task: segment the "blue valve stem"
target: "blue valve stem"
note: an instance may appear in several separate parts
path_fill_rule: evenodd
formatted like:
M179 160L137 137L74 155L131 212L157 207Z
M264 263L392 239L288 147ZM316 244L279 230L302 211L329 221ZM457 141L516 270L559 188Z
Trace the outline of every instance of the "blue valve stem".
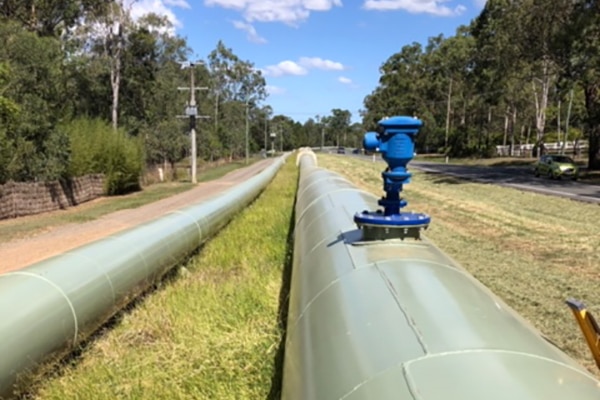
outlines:
M406 206L407 202L399 196L404 184L409 183L411 174L404 168L400 168L396 171L392 171L388 168L382 174L384 183L383 188L386 196L379 200L378 204L384 207L384 216L399 215L400 213L400 209Z

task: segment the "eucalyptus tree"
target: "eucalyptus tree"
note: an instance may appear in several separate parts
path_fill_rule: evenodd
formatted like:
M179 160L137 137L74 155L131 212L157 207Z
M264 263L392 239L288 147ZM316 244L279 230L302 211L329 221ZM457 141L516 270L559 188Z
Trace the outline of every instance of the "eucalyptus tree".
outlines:
M423 58L423 67L425 72L421 95L427 105L427 112L424 117L428 119L429 134L439 138L443 134L443 140L430 138L431 144L442 144L446 150L463 152L470 147L468 125L471 119L468 108L472 99L473 93L470 72L472 65L473 39L469 34L467 27L462 26L458 28L455 36L445 38L441 35L429 39Z
M228 154L232 158L243 153L244 143L244 128L246 115L250 116L250 110L258 107L259 103L266 98L266 82L260 71L255 68L252 62L242 60L220 40L216 47L208 56L209 70L211 74L212 89L218 94L218 103L219 111L215 114L218 121L218 129L216 133Z
M331 114L328 120L328 128L332 135L335 139L335 146L339 146L341 145L346 146L348 133L350 127L352 115L350 111L336 108L331 110Z
M528 58L522 56L521 47L517 40L522 18L521 1L517 2L510 0L489 0L479 16L471 23L471 32L475 41L474 62L473 75L476 87L480 95L479 103L478 122L479 129L478 146L485 149L493 140L492 134L504 130L506 136L508 126L507 121L514 121L517 112L517 105L520 105L525 92L530 99L534 96L530 85L527 93L523 88L530 83L531 72ZM502 121L501 125L495 122Z
M293 147L294 143L292 138L296 133L296 123L293 119L288 116L278 114L273 117L271 121L271 131L276 134L274 141L274 149L280 151L289 150Z
M0 2L0 14L4 19L16 21L23 25L27 29L42 36L53 36L58 37L67 34L69 29L79 24L81 19L88 13L102 6L107 0L4 0Z
M600 71L599 67L600 63L600 0L582 0L568 1L564 0L564 4L571 7L566 15L566 20L560 31L556 32L554 39L553 53L562 69L561 70L563 77L577 82L582 89L585 102L586 113L585 124L585 132L589 141L588 160L588 168L595 170L600 170Z
M127 3L123 0L110 0L102 2L85 15L85 19L70 35L72 40L79 45L77 53L89 58L97 60L99 64L106 72L110 85L111 94L110 117L113 129L117 129L119 122L119 106L123 67L123 57L128 38L135 25L131 12L132 1Z
M0 62L0 184L5 183L10 177L10 172L8 167L12 159L14 147L14 141L9 135L9 129L14 128L14 124L18 117L21 108L11 99L4 95L9 84L10 68L8 61Z
M361 123L357 122L352 124L349 128L349 137L348 141L351 147L358 148L362 148L362 143L365 132Z
M66 172L65 167L68 157L61 146L66 138L56 129L56 124L64 115L64 93L62 89L63 72L62 67L63 55L58 41L50 37L40 37L35 33L27 31L17 22L0 22L0 47L4 50L0 54L0 65L4 65L4 85L1 95L3 106L3 118L8 124L4 126L7 146L11 146L11 158L5 168L13 180L54 179L62 176Z
M319 122L319 118L318 116L315 118L309 118L304 122L303 126L304 136L305 134L304 142L300 145L315 147L320 146L321 140L321 128Z
M419 114L426 108L426 104L422 101L420 86L423 82L424 73L422 60L423 52L421 44L415 43L404 46L399 53L395 53L384 62L379 69L381 74L378 87L364 99L364 108L361 113L365 127L370 130L376 128L378 121L387 116L400 114L413 115Z
M175 172L174 164L184 157L189 148L188 127L178 116L183 114L185 104L184 95L178 92L177 87L187 85L187 77L181 69L181 64L186 58L188 50L185 40L168 33L172 27L169 21L156 15L151 14L140 19L131 34L124 55L123 82L123 119L127 124L128 132L142 137L146 146L147 160L153 163L161 162L170 164Z

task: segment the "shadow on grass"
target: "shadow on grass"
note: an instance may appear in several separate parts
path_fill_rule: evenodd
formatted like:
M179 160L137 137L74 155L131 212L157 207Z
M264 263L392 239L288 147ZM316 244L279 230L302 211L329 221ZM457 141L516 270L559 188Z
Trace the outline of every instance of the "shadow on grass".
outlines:
M451 177L442 177L433 181L434 184L438 184L457 185L466 183L468 182L464 180Z
M287 334L287 326L289 303L289 297L292 274L292 270L294 255L294 238L296 197L295 197L289 224L288 233L286 243L286 253L282 273L282 281L279 296L279 304L277 316L277 325L281 333L281 338L275 355L273 361L274 366L270 389L267 398L269 400L279 400L281 396L285 350L285 345Z
M533 161L529 159L519 160L521 159L516 159L512 160L506 160L493 162L493 161L488 164L487 166L492 167L497 167L518 166L533 166L533 165L535 161Z
M443 184L456 185L461 184L468 183L469 180L456 178L451 176L447 176L440 172L436 172L424 171L425 175L432 178L432 183L437 184Z

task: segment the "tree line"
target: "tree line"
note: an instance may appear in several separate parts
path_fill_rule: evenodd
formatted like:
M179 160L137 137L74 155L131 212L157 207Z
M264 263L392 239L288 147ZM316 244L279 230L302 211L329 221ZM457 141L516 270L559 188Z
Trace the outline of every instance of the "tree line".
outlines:
M106 173L110 192L115 193L136 189L146 166L185 163L190 154L189 121L182 117L190 92L177 89L190 86L191 73L198 88L197 99L199 112L204 118L198 120L198 157L209 160L244 158L248 128L250 153L258 153L261 149L283 151L306 145L360 147L364 131L375 129L377 121L386 116L401 114L416 115L426 123L417 143L418 151L439 152L462 156L490 156L498 145L534 144L539 151L544 151L544 142L588 140L590 169L600 169L600 2L596 0L488 0L480 15L467 26L460 26L453 37L434 36L426 44L410 43L383 62L378 86L365 98L361 124L352 123L352 113L336 107L327 115L317 115L301 123L285 115L275 115L267 102L268 95L264 77L251 61L241 59L221 41L203 60L191 59L192 50L167 19L151 13L135 20L123 0L1 0L0 5L0 137L0 182L56 180L93 172ZM191 60L193 67L184 67Z
M135 20L126 2L119 0L1 0L0 5L0 112L0 184L9 181L39 181L61 179L93 172L105 173L108 178L108 193L120 193L138 188L140 177L146 166L161 164L176 165L190 155L189 121L182 117L190 92L177 89L190 86L191 73L195 79L198 110L203 118L198 120L198 157L208 161L244 157L247 122L250 152L255 153L262 149L288 150L301 145L340 145L350 140L358 146L358 132L349 139L350 113L346 110L332 110L332 115L315 118L301 124L284 115L274 115L271 107L265 103L267 95L264 77L252 62L241 59L221 41L203 60L191 60L192 51L184 38L174 34L175 29L166 18L151 13ZM193 67L184 68L191 61Z
M364 108L361 112L365 128L374 129L378 120L387 115L402 114L415 115L424 120L425 126L417 142L421 151L436 151L459 156L488 156L493 154L497 145L509 146L511 152L519 144L534 143L534 156L544 151L544 143L584 140L589 142L588 160L590 169L600 169L600 46L600 0L488 0L483 10L469 25L460 26L452 37L431 36L425 46L415 42L405 46L381 64L379 85L364 99Z

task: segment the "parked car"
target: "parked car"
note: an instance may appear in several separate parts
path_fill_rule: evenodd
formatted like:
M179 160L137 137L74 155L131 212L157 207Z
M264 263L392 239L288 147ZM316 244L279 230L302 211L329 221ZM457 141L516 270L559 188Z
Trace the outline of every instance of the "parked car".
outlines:
M551 179L559 179L563 177L570 178L574 180L578 178L579 174L579 168L570 157L562 155L544 155L534 164L534 175L537 176L543 175Z
M341 146L339 148L338 146L337 153L338 154L345 154L345 148Z
M361 149L362 150L361 148L355 148L354 150L353 148L352 154L360 154L362 153Z

